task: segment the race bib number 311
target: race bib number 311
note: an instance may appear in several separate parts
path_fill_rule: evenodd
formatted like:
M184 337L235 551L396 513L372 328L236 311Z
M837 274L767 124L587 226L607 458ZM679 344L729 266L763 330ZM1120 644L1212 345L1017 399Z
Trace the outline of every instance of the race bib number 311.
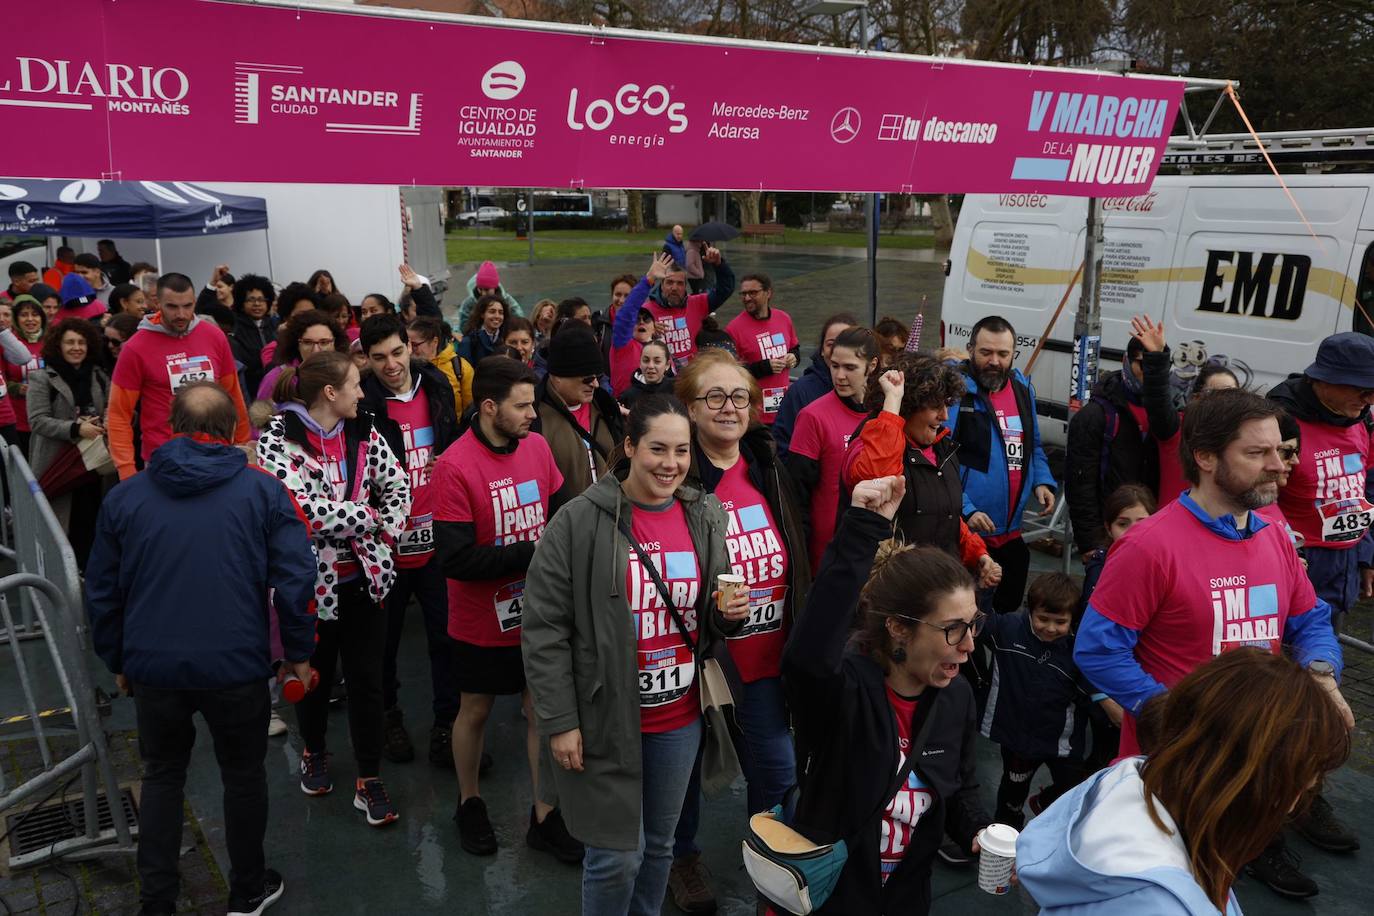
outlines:
M639 690L641 707L654 707L664 705L684 696L692 685L695 674L695 667L690 650L684 645L654 650L639 650Z

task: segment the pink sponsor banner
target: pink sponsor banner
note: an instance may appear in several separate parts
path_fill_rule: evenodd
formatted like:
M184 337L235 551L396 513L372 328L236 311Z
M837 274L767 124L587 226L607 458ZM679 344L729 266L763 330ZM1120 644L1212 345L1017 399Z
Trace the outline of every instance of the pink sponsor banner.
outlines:
M16 176L549 187L914 192L1026 192L1118 197L1144 192L1153 179L1182 94L1183 82L1066 71L673 39L568 29L540 29L200 0L62 0L61 19L83 27L51 30L52 0L5 0L6 21L33 24L0 55L0 106L10 130L0 172Z

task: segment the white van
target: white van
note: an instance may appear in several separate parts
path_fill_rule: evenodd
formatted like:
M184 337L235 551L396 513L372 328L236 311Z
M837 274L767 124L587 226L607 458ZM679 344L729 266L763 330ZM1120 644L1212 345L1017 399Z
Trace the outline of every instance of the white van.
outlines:
M1317 237L1312 236L1273 175L1162 175L1143 196L1102 200L1106 241L1101 288L1102 340L1101 372L1119 368L1133 315L1146 314L1164 322L1176 369L1186 375L1210 357L1225 357L1244 383L1260 391L1309 365L1322 338L1351 329L1374 333L1355 303L1374 313L1374 174L1285 175L1285 179ZM1083 257L1087 204L1085 199L1018 193L966 195L957 223L942 308L941 336L947 345L967 349L970 327L980 318L997 313L1012 323L1018 334L1018 367L1024 369L1041 335L1048 336L1033 373L1041 413L1054 420L1066 421L1075 313L1081 290L1076 285L1053 328L1046 327ZM1041 423L1045 441L1063 444L1067 422Z

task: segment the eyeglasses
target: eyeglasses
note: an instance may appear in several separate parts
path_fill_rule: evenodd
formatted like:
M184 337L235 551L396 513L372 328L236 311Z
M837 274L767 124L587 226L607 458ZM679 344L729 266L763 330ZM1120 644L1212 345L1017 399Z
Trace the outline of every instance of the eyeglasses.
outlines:
M1299 449L1297 446L1288 446L1286 447L1279 447L1277 450L1280 458L1285 461L1291 461L1297 456Z
M245 298L245 303L265 304L267 301L266 297L260 294L255 295L250 295Z
M595 375L591 375L580 378L579 381L584 385L594 386L599 384L599 376Z
M967 635L971 634L976 637L981 633L987 619L987 614L979 612L971 621L958 621L942 626L914 618L903 618L940 630L944 633L947 645L956 646L963 642Z
M330 348L334 346L334 340L332 336L330 339L320 340L301 339L298 346L303 349L320 350Z
M751 400L750 393L744 389L736 389L728 394L718 389L714 389L703 396L695 398L694 401L704 401L709 409L716 410L723 409L727 400L737 409L742 410L750 406Z
M763 294L766 291L762 289L745 289L740 291L741 298L751 298L759 296Z

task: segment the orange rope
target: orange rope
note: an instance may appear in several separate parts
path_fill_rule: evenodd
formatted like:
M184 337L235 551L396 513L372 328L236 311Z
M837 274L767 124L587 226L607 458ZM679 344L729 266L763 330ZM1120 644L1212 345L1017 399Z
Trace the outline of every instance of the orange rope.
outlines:
M1074 275L1064 293L1060 302L1037 344L1027 364L1025 373L1028 378L1032 375L1034 367L1043 348L1069 297L1083 272L1085 262L1081 261Z
M1228 81L1225 91L1231 100L1247 129L1257 144L1259 151L1264 158L1289 200L1304 223L1314 240L1319 240L1317 235L1282 176L1276 168L1265 147L1240 104L1232 82Z

